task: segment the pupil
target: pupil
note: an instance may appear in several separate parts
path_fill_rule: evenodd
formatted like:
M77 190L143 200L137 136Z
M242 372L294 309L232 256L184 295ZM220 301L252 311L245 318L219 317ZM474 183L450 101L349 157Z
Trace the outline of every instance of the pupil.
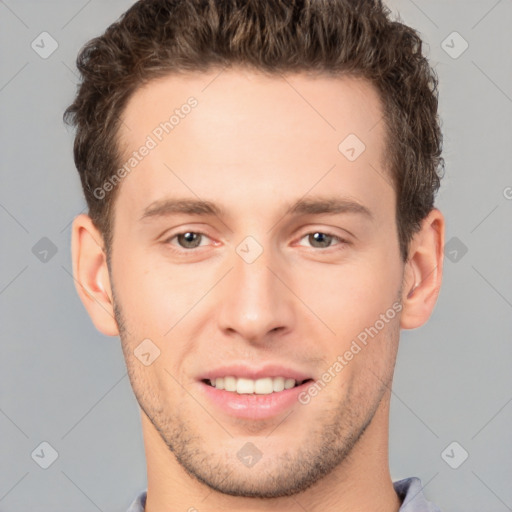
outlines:
M191 232L187 232L180 235L179 235L178 239L180 243L183 247L190 248L197 247L201 241L200 237L201 236L196 233Z
M324 233L323 233L318 232L313 234L309 235L310 240L309 240L312 245L318 247L328 247L330 244L332 238L333 237Z

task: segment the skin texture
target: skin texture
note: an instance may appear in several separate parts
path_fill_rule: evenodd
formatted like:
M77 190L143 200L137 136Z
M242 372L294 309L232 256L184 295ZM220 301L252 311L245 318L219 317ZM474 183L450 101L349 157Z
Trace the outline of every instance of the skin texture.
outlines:
M312 511L322 510L397 511L401 503L394 492L388 466L388 430L390 389L401 328L414 329L426 322L435 305L441 283L444 219L434 208L411 243L409 261L404 264L400 257L395 215L396 196L385 167L384 128L380 99L371 85L362 80L299 74L269 77L246 69L235 69L166 77L149 83L135 93L125 109L120 136L125 161L172 112L194 95L198 103L122 181L115 205L114 236L109 270L101 236L87 215L79 215L73 223L73 269L80 296L97 329L109 336L120 335L130 380L140 406L147 461L148 483L147 512L196 508L202 511L235 510ZM299 370L318 380L349 348L360 333L384 316L388 319L379 331L307 405L297 403L277 416L261 420L238 419L218 409L205 395L197 377L213 368L232 363L259 368L269 361ZM182 213L141 218L146 208L158 200L177 199L209 200L223 209L218 215ZM366 207L371 215L350 211L338 213L289 213L290 206L299 199L341 198ZM337 149L348 134L356 134L367 148L353 163ZM152 364L145 367L133 353L137 346L148 337L161 352ZM258 242L264 252L250 265L237 252L237 247L248 235ZM249 441L263 454L260 461L250 468L241 463L236 453ZM203 233L200 245L192 249L180 246L185 232ZM316 233L335 235L321 246L309 235ZM401 311L391 318L388 312L393 305Z

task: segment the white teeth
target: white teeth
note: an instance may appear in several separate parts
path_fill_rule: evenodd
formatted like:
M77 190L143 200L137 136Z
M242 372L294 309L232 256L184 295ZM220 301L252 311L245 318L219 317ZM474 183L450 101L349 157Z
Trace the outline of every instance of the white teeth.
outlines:
M236 391L239 394L250 394L254 393L254 380L243 378L238 378L237 380Z
M228 391L235 392L237 387L236 380L236 379L237 378L228 376L224 378L224 387L226 391Z
M285 388L285 381L284 377L277 377L273 379L273 391L275 392L279 392L284 390Z
M254 393L259 394L269 394L273 392L273 382L272 378L268 377L270 378L262 378L255 381L254 388Z
M238 378L231 376L224 376L209 380L212 386L220 390L224 390L241 394L258 394L260 395L269 394L273 392L280 392L286 389L290 389L296 386L297 382L293 379L281 377L269 377L257 379Z
M293 379L286 379L284 383L284 385L285 389L289 389L294 387L295 385L295 380Z

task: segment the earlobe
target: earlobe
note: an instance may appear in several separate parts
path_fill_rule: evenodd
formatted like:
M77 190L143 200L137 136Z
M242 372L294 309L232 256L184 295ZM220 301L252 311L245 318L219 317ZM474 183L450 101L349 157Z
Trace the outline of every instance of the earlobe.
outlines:
M404 272L401 324L402 329L413 329L425 324L432 312L438 297L442 281L443 261L444 233L445 228L443 215L439 210L433 209L423 221L421 229L415 234L411 242L409 255Z
M115 336L119 334L118 327L114 315L110 278L101 234L88 215L82 214L74 219L72 229L72 253L73 275L77 292L95 326L99 331L108 336Z

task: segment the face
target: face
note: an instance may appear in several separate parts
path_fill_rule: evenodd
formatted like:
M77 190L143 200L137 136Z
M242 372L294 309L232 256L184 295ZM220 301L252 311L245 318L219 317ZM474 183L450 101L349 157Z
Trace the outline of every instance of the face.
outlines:
M370 84L356 79L293 75L270 77L243 70L166 77L150 83L135 93L125 109L120 137L124 163L136 157L122 181L116 201L110 275L116 316L130 378L136 398L156 433L187 472L212 488L234 496L282 497L300 491L347 463L363 433L386 403L399 337L400 297L404 268L400 257L395 216L396 197L384 162L384 125L379 97ZM171 128L164 124L175 113Z

